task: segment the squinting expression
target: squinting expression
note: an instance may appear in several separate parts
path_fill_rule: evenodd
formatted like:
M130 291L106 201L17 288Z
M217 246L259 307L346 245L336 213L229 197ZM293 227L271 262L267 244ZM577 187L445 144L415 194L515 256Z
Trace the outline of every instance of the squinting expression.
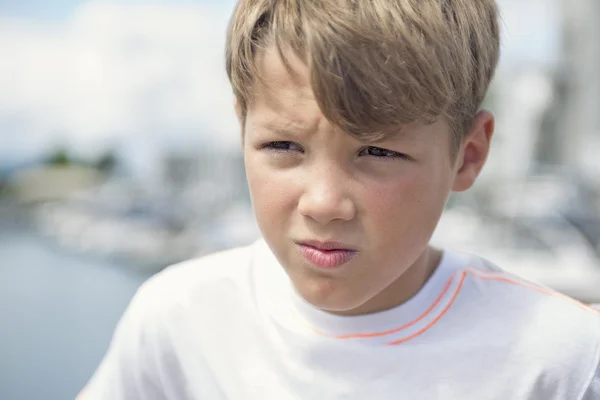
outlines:
M408 299L419 289L440 257L428 244L455 182L460 164L451 160L449 128L443 120L429 125L410 124L397 136L378 143L361 142L329 123L321 113L309 86L307 67L299 61L290 57L290 63L298 75L290 75L274 51L267 51L258 60L265 81L254 88L254 98L245 118L244 152L246 169L255 215L264 238L286 271L298 292L306 301L323 310L341 314L356 314L378 311L392 307Z

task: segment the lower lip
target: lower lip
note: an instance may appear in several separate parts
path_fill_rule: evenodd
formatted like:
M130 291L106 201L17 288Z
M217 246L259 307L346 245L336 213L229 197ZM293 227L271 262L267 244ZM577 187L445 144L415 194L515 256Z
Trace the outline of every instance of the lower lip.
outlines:
M322 250L311 246L303 245L296 245L305 259L316 267L323 269L333 269L341 266L347 263L357 255L358 251L337 249L333 250Z

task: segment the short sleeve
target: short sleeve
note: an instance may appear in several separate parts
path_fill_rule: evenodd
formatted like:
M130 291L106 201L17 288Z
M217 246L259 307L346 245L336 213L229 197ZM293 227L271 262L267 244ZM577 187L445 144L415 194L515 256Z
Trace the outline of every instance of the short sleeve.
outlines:
M596 346L598 347L596 351L595 360L596 366L590 382L586 390L580 400L600 400L600 343ZM597 325L600 326L600 323ZM600 341L600 338L597 339Z
M600 363L596 369L591 382L583 396L580 400L600 400Z
M144 285L142 285L128 306L116 328L108 350L104 358L83 391L81 398L85 400L162 400L166 398L160 384L158 360L160 351L160 342L158 332L158 319L150 309L151 305L144 298Z

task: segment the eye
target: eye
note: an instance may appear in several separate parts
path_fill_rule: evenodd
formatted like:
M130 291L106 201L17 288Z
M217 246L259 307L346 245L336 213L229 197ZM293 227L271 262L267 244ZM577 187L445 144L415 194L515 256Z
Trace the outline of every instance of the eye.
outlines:
M385 159L410 159L407 155L390 150L385 149L373 146L368 146L361 149L358 156L371 156L376 158Z
M271 142L264 143L260 148L263 149L280 152L294 152L296 151L303 152L303 149L297 144L293 142L287 141L275 141Z

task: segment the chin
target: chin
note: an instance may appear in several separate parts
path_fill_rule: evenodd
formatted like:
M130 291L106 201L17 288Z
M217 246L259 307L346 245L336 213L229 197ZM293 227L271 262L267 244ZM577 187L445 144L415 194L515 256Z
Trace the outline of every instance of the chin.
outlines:
M296 284L297 291L303 299L314 307L328 312L341 314L346 313L350 314L354 310L359 308L366 302L351 295L342 289L335 290L329 285L312 282L311 284L305 284L300 287Z
M335 305L319 307L322 311L328 312L333 314L344 315L354 315L361 314L357 310L362 304L353 305L345 304L335 304Z

